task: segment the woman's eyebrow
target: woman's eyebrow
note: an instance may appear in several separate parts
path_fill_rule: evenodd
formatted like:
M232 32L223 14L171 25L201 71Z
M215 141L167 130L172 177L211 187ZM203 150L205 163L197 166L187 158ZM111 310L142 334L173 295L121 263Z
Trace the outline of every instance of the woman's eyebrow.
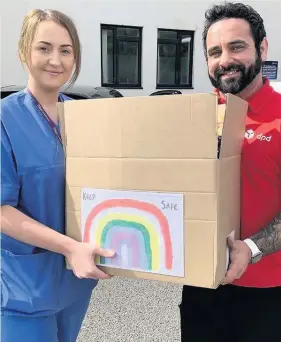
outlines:
M40 41L37 43L42 43L50 46L53 45L49 42L45 41ZM70 44L62 44L61 47L72 47L70 48L74 47Z

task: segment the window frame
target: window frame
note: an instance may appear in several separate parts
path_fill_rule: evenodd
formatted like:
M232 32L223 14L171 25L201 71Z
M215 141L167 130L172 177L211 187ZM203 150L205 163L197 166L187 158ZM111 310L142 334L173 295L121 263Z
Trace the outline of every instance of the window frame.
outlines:
M157 58L156 81L156 89L168 89L166 88L175 89L194 89L193 82L194 47L194 41L195 31L187 30L168 29L162 28L157 28ZM175 80L175 84L162 84L158 83L158 73L159 61L158 50L160 44L169 44L176 45ZM189 75L188 84L181 84L180 80L181 74L181 55L180 57L181 42L182 38L179 38L183 35L187 35L191 38L190 45L191 50L190 52ZM177 33L177 39L167 38L159 38L159 31L171 31Z
M143 27L126 25L100 24L101 50L101 87L112 87L118 89L142 89L142 37ZM118 51L119 41L128 42L137 42L138 46L138 71L137 75L138 79L138 83L134 84L124 84L117 82L119 75L118 69L119 57ZM102 33L104 29L111 30L113 31L113 83L109 83L103 82L103 58L102 37ZM130 28L139 30L139 37L117 36L117 28Z

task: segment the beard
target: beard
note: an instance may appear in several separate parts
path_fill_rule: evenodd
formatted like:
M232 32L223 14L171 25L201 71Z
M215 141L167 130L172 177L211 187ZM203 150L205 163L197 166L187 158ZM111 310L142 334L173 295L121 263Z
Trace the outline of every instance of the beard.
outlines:
M214 73L214 77L209 74L209 78L213 86L223 93L225 94L228 93L235 95L243 91L255 78L260 72L262 67L262 61L261 56L257 56L255 62L246 69L245 65L241 63L231 63L227 68L221 67L217 68ZM240 72L240 76L231 77L231 76L226 79L222 79L222 76L231 71L236 71Z

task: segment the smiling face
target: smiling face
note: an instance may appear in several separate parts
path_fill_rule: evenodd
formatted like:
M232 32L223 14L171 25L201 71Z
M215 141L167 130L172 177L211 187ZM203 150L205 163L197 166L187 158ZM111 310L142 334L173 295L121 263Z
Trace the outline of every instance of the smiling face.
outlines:
M222 20L216 22L209 28L206 40L207 60L209 73L209 77L213 86L218 89L223 93L227 93L238 94L250 85L256 77L261 71L262 63L266 58L267 47L266 40L263 41L259 52L257 53L254 40L248 22L242 19L231 18Z
M50 20L39 22L30 48L29 60L27 64L29 71L29 77L33 79L36 83L36 84L42 88L50 90L57 90L70 79L75 65L75 61L73 47L73 43L67 30L62 26Z

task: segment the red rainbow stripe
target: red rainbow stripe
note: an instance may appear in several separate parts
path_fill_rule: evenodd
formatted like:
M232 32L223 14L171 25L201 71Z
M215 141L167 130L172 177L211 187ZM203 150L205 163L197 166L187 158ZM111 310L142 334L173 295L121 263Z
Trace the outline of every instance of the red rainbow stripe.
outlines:
M90 232L92 223L95 218L102 210L117 207L129 207L142 210L150 213L154 215L159 221L164 241L165 247L165 264L167 269L172 269L172 247L171 238L170 234L168 221L159 208L152 204L136 200L130 199L109 199L111 200L106 200L94 207L87 218L85 225L85 230L83 240L85 242L90 242Z

